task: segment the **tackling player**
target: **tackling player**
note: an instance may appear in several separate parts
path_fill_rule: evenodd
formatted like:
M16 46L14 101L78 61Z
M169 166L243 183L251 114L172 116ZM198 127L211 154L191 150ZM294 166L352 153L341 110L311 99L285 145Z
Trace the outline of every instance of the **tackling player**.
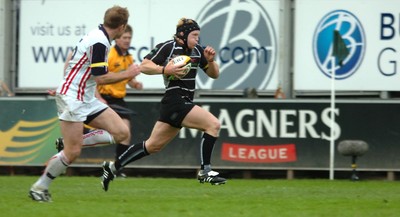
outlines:
M51 202L51 196L48 190L50 185L54 179L64 172L67 167L78 158L81 152L83 141L83 131L84 123L94 128L99 129L96 134L91 134L93 140L97 142L110 143L119 143L124 140L129 136L129 129L115 111L114 111L95 97L96 85L102 84L114 83L120 81L133 78L140 73L140 69L137 65L133 64L125 71L120 73L108 73L108 68L107 59L112 40L123 34L128 22L129 14L128 10L119 6L115 6L110 8L105 12L104 21L98 28L91 31L79 41L68 64L65 76L58 88L55 96L60 122L61 131L64 141L64 149L52 157L48 162L44 172L36 182L32 186L28 194L33 200L43 202Z

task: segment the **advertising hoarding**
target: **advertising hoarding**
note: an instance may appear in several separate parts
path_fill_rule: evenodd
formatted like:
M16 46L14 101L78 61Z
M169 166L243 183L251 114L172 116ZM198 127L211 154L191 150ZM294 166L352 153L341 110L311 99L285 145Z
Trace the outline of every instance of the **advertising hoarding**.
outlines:
M283 169L326 170L329 166L330 115L331 109L328 101L320 100L289 101L285 100L210 100L197 100L199 105L213 113L221 122L220 134L214 149L212 163L215 167L237 169ZM398 171L400 163L399 153L400 125L400 118L398 114L400 103L395 101L365 101L357 102L339 100L335 112L335 165L335 169L350 169L350 157L341 156L337 151L337 144L344 140L363 140L370 146L368 152L358 159L359 168L367 170L381 170ZM45 100L1 100L2 106L0 111L3 115L0 124L1 133L0 142L0 165L42 165L57 152L53 143L60 135L54 99ZM176 138L159 153L144 158L128 166L135 167L174 168L197 168L199 164L200 142L202 133L197 130L183 128ZM132 143L137 143L147 139L159 114L159 100L138 100L128 99L128 106L138 113L132 117ZM90 166L100 166L104 160L114 160L115 146L108 146L84 148L81 155L73 165Z
M398 61L400 56L398 52L400 48L399 25L399 2L390 0L375 1L371 0L360 1L356 0L338 0L332 1L310 0L294 1L296 6L294 37L295 41L294 50L294 91L309 91L330 90L330 83L334 73L336 90L353 91L396 91L400 90L398 83L399 77ZM338 30L350 54L344 59L342 67L332 62L333 44L333 30Z
M279 27L279 0L267 0L217 1L205 0L201 1L189 0L184 2L177 0L166 1L160 0L152 0L118 1L96 0L79 1L79 8L76 0L22 0L20 5L19 34L19 52L18 88L45 88L56 87L62 79L64 62L69 52L82 37L101 23L106 9L114 5L118 5L129 8L130 14L129 24L133 26L134 31L131 51L136 63L140 63L156 44L171 39L176 30L176 25L181 17L196 19L201 28L200 43L204 46L209 45L213 46L217 52L216 60L220 67L221 74L218 80L210 79L200 70L197 80L197 86L201 89L211 89L226 90L235 89L242 90L249 87L253 87L260 90L275 90L277 86L278 56L277 28ZM143 82L145 89L164 88L163 79L153 79L159 75L151 76L142 74L138 76L138 80Z

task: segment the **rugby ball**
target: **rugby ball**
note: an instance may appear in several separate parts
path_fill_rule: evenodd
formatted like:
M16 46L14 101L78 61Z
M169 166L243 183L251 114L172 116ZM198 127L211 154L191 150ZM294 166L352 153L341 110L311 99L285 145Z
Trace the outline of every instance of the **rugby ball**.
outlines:
M189 56L185 55L181 55L177 56L172 59L172 63L176 66L182 68L180 67L184 67L185 68L183 77L185 77L187 74L191 69L191 62L190 64L191 58ZM174 76L172 75L167 78L170 80L174 80L178 79Z
M180 55L175 57L171 60L173 60L173 64L176 66L180 67L184 66L188 64L189 61L190 63L191 58L189 56L185 55Z

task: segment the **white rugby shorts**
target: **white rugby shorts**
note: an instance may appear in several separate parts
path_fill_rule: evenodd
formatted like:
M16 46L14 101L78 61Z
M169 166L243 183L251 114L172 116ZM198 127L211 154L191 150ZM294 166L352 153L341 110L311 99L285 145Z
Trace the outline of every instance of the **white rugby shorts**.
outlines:
M95 114L107 108L108 106L100 101L96 98L90 102L84 102L72 97L65 95L57 94L55 98L57 106L57 110L59 119L61 120L75 122L82 122L86 121L87 117L91 115Z

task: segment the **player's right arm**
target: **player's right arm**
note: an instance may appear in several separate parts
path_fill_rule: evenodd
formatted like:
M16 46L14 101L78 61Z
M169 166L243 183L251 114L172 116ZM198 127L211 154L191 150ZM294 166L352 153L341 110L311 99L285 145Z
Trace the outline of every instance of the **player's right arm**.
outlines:
M179 75L183 74L184 69L179 69L181 68L175 67L172 63L171 65L172 61L168 59L170 53L173 48L170 43L166 42L158 44L157 44L155 48L148 54L145 56L140 66L140 69L142 73L149 75L153 75L162 74L167 76L172 75L179 77Z
M152 61L147 59L143 59L143 60L140 66L140 70L144 73L150 75L158 74L162 74L165 73L165 71L164 66L160 65L158 65ZM164 69L164 72L163 71Z
M140 66L140 71L141 71L145 74L151 75L158 74L163 74L169 76L169 75L173 75L179 78L183 76L185 74L184 71L186 69L182 68L181 68L173 64L172 60L170 60L166 66L158 65L151 60L144 58Z

